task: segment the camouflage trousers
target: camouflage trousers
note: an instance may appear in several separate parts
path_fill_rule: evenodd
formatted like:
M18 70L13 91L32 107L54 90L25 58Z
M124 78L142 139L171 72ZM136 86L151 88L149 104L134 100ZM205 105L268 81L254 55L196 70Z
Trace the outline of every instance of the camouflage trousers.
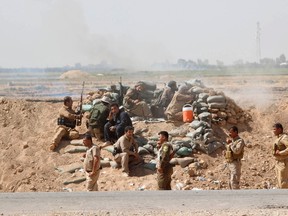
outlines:
M157 178L158 190L171 190L171 182L172 178L171 177L173 173L173 169L172 167L168 169L163 171L163 173L159 173L161 172L157 171Z
M79 138L79 133L76 129L72 129L68 127L64 126L61 125L56 128L56 132L53 138L52 143L54 143L56 147L57 146L58 146L62 138L64 138L64 137L73 140L71 139L75 139Z
M240 189L240 185L241 169L241 160L239 159L240 160L235 160L230 163L228 163L228 168L230 172L230 176L229 187L231 189Z
M129 114L131 114L131 116L137 116L147 118L147 117L150 118L152 117L152 114L150 109L147 104L143 101L140 102L132 107L133 108L129 109Z
M277 180L278 187L281 188L288 188L288 159L281 161L276 161L275 168Z
M100 168L93 176L89 176L89 172L86 172L86 190L89 191L98 191L98 184L97 182L99 178L100 172Z

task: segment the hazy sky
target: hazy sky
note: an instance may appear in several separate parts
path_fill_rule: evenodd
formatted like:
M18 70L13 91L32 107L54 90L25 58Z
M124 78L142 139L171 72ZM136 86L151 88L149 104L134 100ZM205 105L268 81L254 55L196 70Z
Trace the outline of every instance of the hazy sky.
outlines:
M166 62L175 63L180 58L195 60L200 59L208 59L211 64L220 59L226 64L230 64L239 59L246 61L256 61L256 24L260 21L261 31L261 57L277 58L282 54L288 55L288 29L287 25L288 15L288 4L287 0L187 0L65 0L0 0L0 24L1 28L0 41L0 67L47 67L72 65L76 63L87 64L97 64L102 61L127 67L138 67L143 68L155 62Z

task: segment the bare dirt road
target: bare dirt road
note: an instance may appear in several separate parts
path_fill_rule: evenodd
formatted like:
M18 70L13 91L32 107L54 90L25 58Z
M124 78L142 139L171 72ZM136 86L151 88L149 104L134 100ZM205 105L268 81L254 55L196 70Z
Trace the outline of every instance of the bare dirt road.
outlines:
M288 206L287 202L288 190L250 190L230 191L226 190L216 191L201 191L136 191L114 192L95 192L89 193L85 192L61 193L0 193L0 214L3 215L225 215L268 215L288 215Z

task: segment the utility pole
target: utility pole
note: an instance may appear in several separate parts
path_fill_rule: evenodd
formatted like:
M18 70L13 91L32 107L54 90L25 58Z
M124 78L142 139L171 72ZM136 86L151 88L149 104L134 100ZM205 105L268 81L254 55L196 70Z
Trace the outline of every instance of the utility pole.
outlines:
M260 39L261 31L260 24L261 23L257 22L257 26L256 37L256 60L259 64L260 63L261 57L261 48Z

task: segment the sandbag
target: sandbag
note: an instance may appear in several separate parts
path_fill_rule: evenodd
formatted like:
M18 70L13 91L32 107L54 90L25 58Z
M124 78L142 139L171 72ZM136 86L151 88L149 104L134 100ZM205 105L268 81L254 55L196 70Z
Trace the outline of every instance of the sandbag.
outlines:
M107 146L103 148L102 149L107 151L111 153L113 153L114 149L114 146L112 145L108 146Z
M226 103L222 102L223 103L217 102L219 103L214 102L212 103L208 103L210 109L218 109L225 108L226 107Z
M209 95L208 93L201 93L198 95L198 99L200 99L204 102L207 102L207 97L208 99Z
M64 181L63 184L65 185L73 183L78 183L82 182L86 180L86 177L79 177L70 179Z
M83 168L83 163L77 162L70 164L61 166L56 168L55 169L59 171L60 171L61 175L63 173L69 172L70 173L74 173L76 169L77 170Z
M110 161L105 160L101 160L100 163L101 167L111 167Z
M148 153L154 153L154 147L152 146L153 145L147 144L142 147L146 149L150 152Z
M196 87L192 87L191 91L194 93L199 94L204 92L204 90L200 87L194 86Z
M181 147L176 153L177 155L182 156L187 156L191 154L192 153L192 149L190 148L185 147Z
M150 153L149 150L146 149L146 148L139 146L138 148L138 152L140 155L145 154L149 154Z
M219 142L215 141L216 142L212 142L207 145L203 146L207 154L211 154L212 153L223 146L223 144Z
M65 149L65 153L75 153L86 152L88 148L84 146L74 146L72 147L68 147L68 149Z
M141 166L144 168L149 169L155 171L156 169L156 163L150 162L148 163L146 163Z
M207 98L207 102L210 103L226 103L226 97L222 95L213 95L215 96L210 96Z

